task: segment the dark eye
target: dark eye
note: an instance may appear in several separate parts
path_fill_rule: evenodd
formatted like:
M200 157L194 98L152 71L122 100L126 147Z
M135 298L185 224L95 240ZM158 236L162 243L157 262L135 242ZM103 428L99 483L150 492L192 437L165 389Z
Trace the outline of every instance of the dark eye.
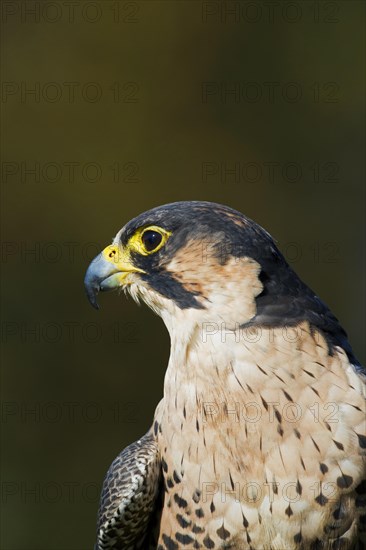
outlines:
M143 234L141 238L146 250L150 252L151 251L152 251L158 247L162 240L162 235L159 233L155 231L151 230L146 230Z

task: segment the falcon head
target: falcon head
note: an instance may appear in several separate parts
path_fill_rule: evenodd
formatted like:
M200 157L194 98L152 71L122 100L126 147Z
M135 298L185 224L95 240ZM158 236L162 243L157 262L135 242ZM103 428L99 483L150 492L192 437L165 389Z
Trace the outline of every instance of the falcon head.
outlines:
M118 232L111 245L107 246L90 264L85 277L86 292L91 304L98 309L96 297L99 291L125 289L137 300L141 299L162 317L170 333L179 324L180 330L206 322L224 323L228 330L239 327L256 325L277 326L294 325L306 320L325 334L330 345L340 345L350 353L345 333L325 304L296 275L277 248L271 236L257 224L239 212L223 205L208 202L190 201L172 203L152 209L131 220Z
M261 266L257 258L267 255L273 244L268 234L240 213L228 207L208 202L177 202L152 209L133 219L118 232L111 245L105 248L92 262L85 277L86 292L92 305L98 307L96 297L98 292L120 288L128 290L135 299L141 298L164 318L166 310L170 315L193 310L199 316L209 312L210 319L215 313L225 316L224 309L231 310L235 301L245 301L245 309L242 313L247 319L255 315L254 298L264 289L260 279ZM276 257L277 251L273 247L272 254Z

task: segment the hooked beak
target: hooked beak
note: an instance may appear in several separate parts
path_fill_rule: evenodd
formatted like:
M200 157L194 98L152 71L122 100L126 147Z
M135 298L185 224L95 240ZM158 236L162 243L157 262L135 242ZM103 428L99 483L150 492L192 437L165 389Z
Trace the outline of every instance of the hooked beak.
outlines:
M87 270L84 281L87 296L90 303L95 309L99 309L97 298L99 291L103 291L114 290L122 286L127 283L126 279L130 273L135 273L137 272L144 273L144 271L134 266L131 261L128 251L122 249L117 245L112 244L104 249L102 252L93 259Z

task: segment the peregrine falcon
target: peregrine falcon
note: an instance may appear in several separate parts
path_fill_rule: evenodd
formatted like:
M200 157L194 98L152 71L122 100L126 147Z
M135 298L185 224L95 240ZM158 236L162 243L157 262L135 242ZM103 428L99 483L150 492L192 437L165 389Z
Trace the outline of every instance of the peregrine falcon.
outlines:
M366 549L366 424L365 417L366 371L356 359L342 327L327 306L292 270L268 233L238 211L215 203L194 201L173 203L152 209L133 219L118 232L114 240L91 262L84 279L90 303L97 308L97 292L120 288L128 291L136 301L142 300L165 321L171 340L171 352L164 383L164 395L156 409L151 429L139 440L123 450L110 467L103 485L97 529L97 550L130 549L178 550L182 549L325 550Z

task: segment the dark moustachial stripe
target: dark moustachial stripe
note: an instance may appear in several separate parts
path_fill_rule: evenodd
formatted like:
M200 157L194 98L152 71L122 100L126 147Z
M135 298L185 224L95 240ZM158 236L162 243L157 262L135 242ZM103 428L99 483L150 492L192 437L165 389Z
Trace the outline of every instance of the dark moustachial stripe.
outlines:
M181 309L193 308L198 309L204 309L204 306L197 301L196 297L199 293L192 292L185 289L182 283L175 279L171 274L166 271L145 275L141 275L142 279L147 281L150 287L154 290L158 292L163 296L174 301Z
M319 331L325 338L328 344L330 354L334 353L334 346L339 346L343 348L352 364L359 370L364 370L355 357L348 342L346 333L329 309L318 297L297 275L288 264L271 237L264 229L238 211L223 205L201 201L187 201L163 205L142 214L130 221L123 230L121 236L122 244L126 244L129 238L138 227L152 225L160 226L172 233L165 246L156 253L146 256L133 254L133 262L148 273L141 278L146 278L152 288L167 298L173 300L182 309L204 307L196 300L197 294L186 290L180 282L164 270L164 262L172 258L191 239L197 239L213 241L217 235L216 252L219 264L223 265L231 258L251 257L261 266L260 279L263 285L263 291L256 298L257 314L242 327L258 326L271 328L276 327L295 326L304 321L308 321L311 327Z

